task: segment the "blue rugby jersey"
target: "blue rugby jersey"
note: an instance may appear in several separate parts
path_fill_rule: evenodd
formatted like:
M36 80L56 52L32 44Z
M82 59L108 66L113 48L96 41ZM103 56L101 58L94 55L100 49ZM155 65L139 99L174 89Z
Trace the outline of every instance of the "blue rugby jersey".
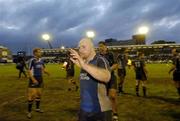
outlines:
M105 83L99 82L99 81L95 79L85 71L83 70L81 70L80 77L80 99L81 97L80 107L81 109L87 112L101 112L111 110L111 103L107 95L107 91ZM99 55L96 55L93 60L92 60L88 63L91 64L98 66L96 67L105 68L109 68L109 67L108 63L106 59Z
M114 57L113 53L112 53L108 51L105 55L101 55L106 58L109 63L110 67L115 63L116 63Z
M145 63L144 59L137 59L133 61L133 64L135 68L136 73L144 73L144 67Z
M40 59L38 60L35 58L31 58L33 59L30 59L28 67L28 69L32 71L33 76L39 77L42 76L42 68L46 67L44 66L44 62Z

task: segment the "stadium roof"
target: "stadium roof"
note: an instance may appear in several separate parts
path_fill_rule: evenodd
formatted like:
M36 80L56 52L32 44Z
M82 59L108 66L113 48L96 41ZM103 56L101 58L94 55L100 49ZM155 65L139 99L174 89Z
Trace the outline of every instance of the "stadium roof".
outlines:
M7 49L7 47L5 47L1 45L0 44L0 49Z
M132 49L142 49L153 48L151 49L156 48L180 48L180 44L153 44L151 45L124 45L120 46L122 45L114 46L108 46L108 49L111 50L119 50L123 48ZM51 49L43 49L43 52L63 52L68 50L69 48L62 49L60 48L55 48ZM75 49L77 49L76 47Z
M180 44L154 44L150 45L124 45L120 46L122 45L114 46L108 46L108 49L111 50L116 50L124 48L131 49L139 49L154 48L166 48L164 47L168 48L166 47L173 48L180 48Z

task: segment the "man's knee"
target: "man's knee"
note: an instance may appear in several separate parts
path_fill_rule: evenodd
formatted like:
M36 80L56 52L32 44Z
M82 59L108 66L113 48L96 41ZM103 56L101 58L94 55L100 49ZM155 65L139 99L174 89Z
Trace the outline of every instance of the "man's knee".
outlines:
M109 92L109 96L111 100L115 100L117 96L117 94L116 90L112 90Z
M28 100L35 100L35 98L36 98L34 94L29 93L28 96Z

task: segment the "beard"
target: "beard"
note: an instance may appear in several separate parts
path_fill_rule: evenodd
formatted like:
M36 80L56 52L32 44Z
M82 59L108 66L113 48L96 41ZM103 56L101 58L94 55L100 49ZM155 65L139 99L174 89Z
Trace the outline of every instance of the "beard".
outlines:
M87 55L84 53L80 53L80 57L83 59L87 59Z

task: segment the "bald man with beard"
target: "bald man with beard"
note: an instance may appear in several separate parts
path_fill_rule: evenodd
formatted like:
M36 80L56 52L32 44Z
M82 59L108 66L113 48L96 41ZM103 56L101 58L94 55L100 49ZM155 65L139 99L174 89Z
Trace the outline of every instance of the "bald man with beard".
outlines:
M106 83L108 83L111 77L110 70L109 71L110 68L106 59L95 52L93 43L91 39L89 38L84 38L80 40L79 44L79 48L78 52L72 49L70 51L71 58L70 58L77 66L81 68L80 77L80 106L79 121L112 121L112 106L107 94Z

